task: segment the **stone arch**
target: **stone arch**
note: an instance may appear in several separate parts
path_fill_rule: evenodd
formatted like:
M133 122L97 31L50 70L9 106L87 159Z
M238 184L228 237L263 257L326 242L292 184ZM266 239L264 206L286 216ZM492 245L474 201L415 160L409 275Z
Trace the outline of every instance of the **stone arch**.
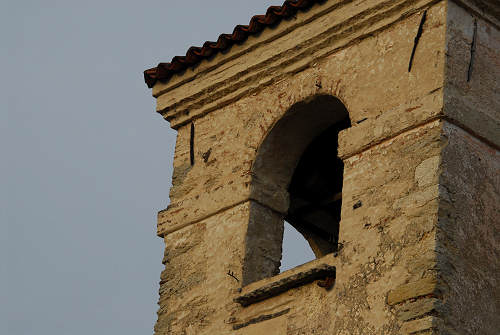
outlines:
M317 258L335 250L338 237L338 223L330 224L327 217L330 213L338 213L337 221L340 221L340 209L337 197L342 187L343 162L337 157L338 132L350 126L349 113L340 99L331 95L321 95L312 96L291 106L281 118L271 127L258 149L252 168L250 221L247 235L245 260L243 272L244 284L277 274L279 270L284 218L293 225L306 239ZM329 209L323 202L331 198L336 207Z

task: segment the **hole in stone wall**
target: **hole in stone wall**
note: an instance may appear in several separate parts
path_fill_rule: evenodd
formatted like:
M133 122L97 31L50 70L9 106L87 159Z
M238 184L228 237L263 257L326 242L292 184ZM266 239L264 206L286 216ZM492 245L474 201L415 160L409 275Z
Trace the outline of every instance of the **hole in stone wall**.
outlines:
M314 254L307 241L302 234L301 234L286 221L284 223L284 231L282 249L282 257L281 261L280 272L284 272L297 266L308 262L316 258Z
M190 128L190 163L192 167L194 164L194 140L195 132L194 123L191 123Z

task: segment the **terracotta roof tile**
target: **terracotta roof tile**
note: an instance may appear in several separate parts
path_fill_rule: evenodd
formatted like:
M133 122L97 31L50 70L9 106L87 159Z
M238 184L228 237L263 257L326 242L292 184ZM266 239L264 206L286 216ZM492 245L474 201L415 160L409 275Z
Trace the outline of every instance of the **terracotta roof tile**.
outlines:
M149 88L153 87L157 81L164 82L168 81L173 74L180 72L216 54L229 48L234 44L243 42L250 36L259 33L267 27L277 24L283 19L291 17L298 11L307 9L316 3L322 3L328 0L286 0L282 6L270 6L267 10L265 15L259 15L253 16L248 25L239 25L235 27L232 34L221 34L216 42L206 41L202 47L190 47L185 56L176 56L168 63L161 63L156 67L144 71L144 78L146 83Z

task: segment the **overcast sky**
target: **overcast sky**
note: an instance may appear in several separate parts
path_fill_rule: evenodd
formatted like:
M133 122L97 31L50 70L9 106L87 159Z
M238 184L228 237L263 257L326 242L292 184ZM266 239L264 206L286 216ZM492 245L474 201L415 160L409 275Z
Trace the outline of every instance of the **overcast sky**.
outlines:
M50 0L39 1L7 0L0 3L1 68L0 93L2 105L0 124L1 171L0 272L0 333L10 335L67 335L92 334L123 335L151 334L156 315L163 242L156 235L156 213L167 206L172 167L175 132L155 111L155 102L143 80L142 70L182 54L192 45L200 45L206 40L215 40L220 33L231 32L236 24L247 24L252 14L262 14L269 5L282 2L265 0L162 1ZM296 242L292 242L293 249L303 253Z

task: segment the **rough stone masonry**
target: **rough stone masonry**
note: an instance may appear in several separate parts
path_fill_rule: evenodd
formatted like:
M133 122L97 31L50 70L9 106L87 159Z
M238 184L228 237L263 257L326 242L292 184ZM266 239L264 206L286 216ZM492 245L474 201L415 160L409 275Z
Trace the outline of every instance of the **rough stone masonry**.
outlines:
M496 0L333 0L325 1L300 1L305 6L237 42L166 77L160 67L149 70L158 111L178 131L169 207L158 214L158 233L165 243L156 334L276 335L347 335L398 334L500 335L500 3ZM318 259L279 274L282 247L283 220L290 219L311 245ZM328 129L332 135L318 142L316 152L309 147ZM318 200L320 188L332 197ZM313 196L302 196L305 189Z

